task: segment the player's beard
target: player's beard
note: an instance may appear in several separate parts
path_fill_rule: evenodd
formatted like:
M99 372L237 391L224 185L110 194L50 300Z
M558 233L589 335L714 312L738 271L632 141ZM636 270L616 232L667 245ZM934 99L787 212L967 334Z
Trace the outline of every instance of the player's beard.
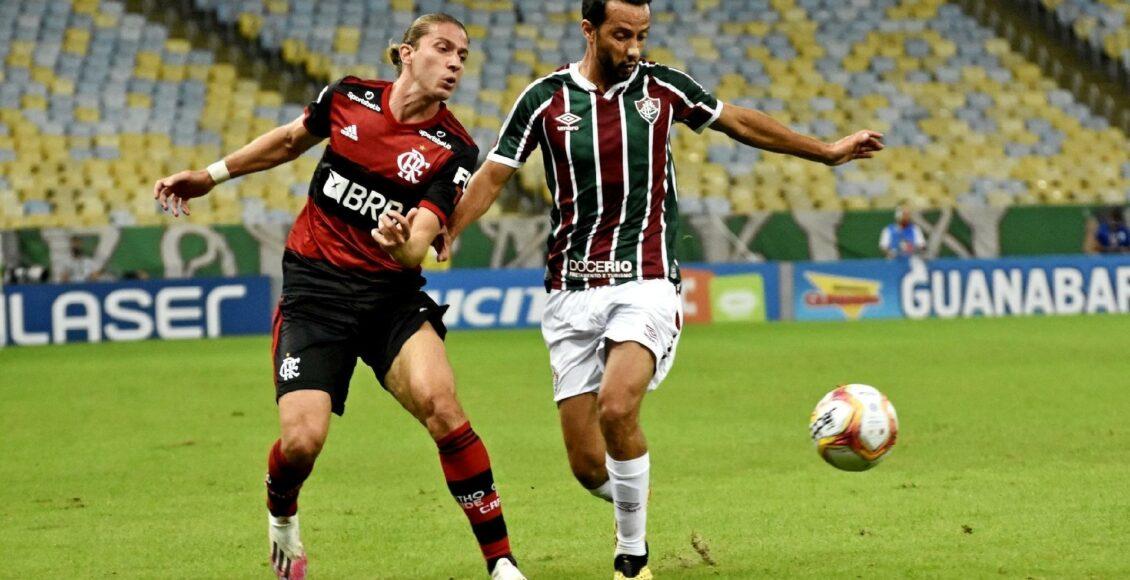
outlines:
M628 79L633 71L635 66L638 66L638 61L631 61L626 58L620 62L615 61L609 53L605 52L598 55L598 61L601 67L604 78L618 82L624 81ZM634 66L632 67L627 66L628 62L633 62Z

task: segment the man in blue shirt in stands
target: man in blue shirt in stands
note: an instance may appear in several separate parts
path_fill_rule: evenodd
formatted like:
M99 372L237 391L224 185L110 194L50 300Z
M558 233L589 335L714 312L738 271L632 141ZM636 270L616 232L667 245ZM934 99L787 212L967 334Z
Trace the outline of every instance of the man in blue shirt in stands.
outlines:
M1097 253L1110 254L1130 252L1130 231L1125 222L1122 209L1118 207L1108 209L1105 216L1100 217L1098 225L1091 237L1088 249L1089 253Z
M895 222L885 227L882 231L879 245L881 250L888 259L900 258L906 258L921 254L925 249L926 245L924 237L920 229L911 220L910 210L904 206L899 206L895 211Z

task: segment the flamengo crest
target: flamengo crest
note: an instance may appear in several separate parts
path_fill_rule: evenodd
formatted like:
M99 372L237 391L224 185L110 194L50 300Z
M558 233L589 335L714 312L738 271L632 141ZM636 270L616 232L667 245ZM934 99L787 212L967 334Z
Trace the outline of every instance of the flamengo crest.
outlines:
M285 381L299 377L299 365L301 358L288 356L281 362L279 373L280 378Z
M641 117L645 119L650 124L654 124L660 112L660 102L658 98L650 98L646 96L634 102L636 108Z
M412 149L403 153L397 157L397 161L399 170L398 176L413 184L419 184L419 178L424 171L429 168L431 164L427 162L423 154L416 150Z

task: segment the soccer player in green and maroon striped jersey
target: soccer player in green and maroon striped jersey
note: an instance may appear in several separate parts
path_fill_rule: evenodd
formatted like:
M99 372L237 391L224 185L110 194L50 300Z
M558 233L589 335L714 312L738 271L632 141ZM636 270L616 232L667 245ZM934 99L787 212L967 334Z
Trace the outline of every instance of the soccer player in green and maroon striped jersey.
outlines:
M448 225L451 238L486 211L505 183L538 145L542 147L547 184L555 197L546 260L546 286L550 294L541 323L554 377L554 390L571 467L579 482L594 494L614 503L617 526L614 578L649 578L645 532L649 477L647 445L637 419L644 393L657 387L672 365L682 322L678 264L674 249L678 221L675 171L669 137L676 122L700 132L709 127L747 145L833 165L871 156L883 147L880 134L864 130L829 144L798 134L760 112L720 102L684 72L640 59L650 24L650 0L583 0L581 28L588 44L584 58L530 84L515 103L485 164L474 174Z

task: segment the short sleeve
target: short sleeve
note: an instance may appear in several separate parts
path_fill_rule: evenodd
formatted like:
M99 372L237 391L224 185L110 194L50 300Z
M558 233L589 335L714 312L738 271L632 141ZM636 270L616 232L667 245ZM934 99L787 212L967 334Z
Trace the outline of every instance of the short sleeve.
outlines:
M689 75L676 69L659 65L655 67L654 81L675 94L671 100L673 116L676 120L683 123L695 131L700 133L714 122L720 116L723 105L714 95L707 91Z
M544 78L528 86L512 107L504 122L495 146L488 154L487 159L516 169L522 165L538 145L537 124L552 99L554 91L546 86Z
M478 155L478 147L471 146L462 149L452 156L430 184L418 206L431 211L439 218L441 225L446 225L447 221L464 189L475 167Z
M316 98L306 106L304 115L303 124L312 135L325 138L330 136L330 112L334 93L341 80L323 88Z

